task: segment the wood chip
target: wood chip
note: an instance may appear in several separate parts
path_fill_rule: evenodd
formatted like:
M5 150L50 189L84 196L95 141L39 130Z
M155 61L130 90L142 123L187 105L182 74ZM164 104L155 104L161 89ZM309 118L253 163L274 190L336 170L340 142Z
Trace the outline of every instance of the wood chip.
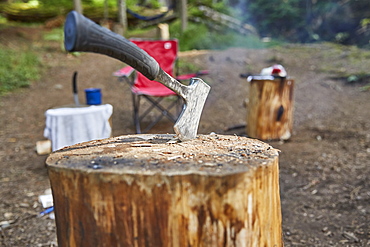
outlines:
M360 240L353 234L355 233L349 232L344 231L342 235L349 240L354 240L352 241L357 242Z
M183 157L181 155L177 155L177 156L168 157L167 160L172 160Z

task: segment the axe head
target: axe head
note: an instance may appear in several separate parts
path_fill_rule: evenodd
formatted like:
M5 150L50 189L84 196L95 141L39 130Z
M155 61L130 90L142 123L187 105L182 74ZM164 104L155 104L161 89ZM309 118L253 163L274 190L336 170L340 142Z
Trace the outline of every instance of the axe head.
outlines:
M202 80L198 78L192 78L189 84L183 92L182 96L185 102L183 109L177 121L174 126L174 130L180 140L184 141L196 138L200 119L205 102L210 90L210 86Z

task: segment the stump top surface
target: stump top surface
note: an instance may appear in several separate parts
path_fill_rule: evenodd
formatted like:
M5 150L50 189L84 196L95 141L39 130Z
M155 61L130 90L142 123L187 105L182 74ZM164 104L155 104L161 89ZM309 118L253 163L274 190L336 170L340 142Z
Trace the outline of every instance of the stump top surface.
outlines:
M171 135L165 135L142 134L138 135L127 135L100 140L92 141L74 145L59 150L51 154L48 158L46 162L49 168L61 169L66 168L89 172L97 171L102 172L127 173L137 173L148 174L159 173L174 174L205 173L210 175L229 174L246 171L253 167L265 165L278 157L278 150L265 143L258 140L243 137L227 135L200 135L195 139L185 142L180 142Z

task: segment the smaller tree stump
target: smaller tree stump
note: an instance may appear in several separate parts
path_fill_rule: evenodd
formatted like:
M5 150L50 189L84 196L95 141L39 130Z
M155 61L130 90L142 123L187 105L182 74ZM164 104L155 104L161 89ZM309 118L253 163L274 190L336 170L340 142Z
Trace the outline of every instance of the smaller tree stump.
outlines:
M260 141L236 136L212 135L201 135L197 138L186 142L177 142L172 135L129 135L97 141L93 141L64 148L51 154L46 160L53 194L59 247L72 246L145 246L172 247L207 246L211 247L232 246L246 247L251 246L282 246L281 212L279 191L278 150Z
M280 78L269 76L254 76L249 79L250 83L249 96L249 100L247 112L247 121L246 132L249 137L256 138L262 140L286 140L290 138L292 134L293 122L293 96L294 80L289 78Z

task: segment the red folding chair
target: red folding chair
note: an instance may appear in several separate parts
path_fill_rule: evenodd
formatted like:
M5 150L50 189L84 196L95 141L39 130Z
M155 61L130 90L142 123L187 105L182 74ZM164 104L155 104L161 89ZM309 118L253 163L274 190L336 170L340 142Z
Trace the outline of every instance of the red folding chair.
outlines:
M133 98L133 110L134 124L136 129L136 133L145 133L153 127L165 116L172 122L176 122L183 104L182 99L174 92L159 82L149 80L139 72L133 73L135 71L132 67L128 66L113 73L114 76L116 76L121 80L127 81L130 85ZM131 39L130 41L134 43L139 47L144 50L157 61L162 69L170 75L174 77L176 60L178 51L178 42L176 39L170 40L147 40ZM179 80L187 80L193 77L208 74L208 71L204 70L193 74L181 75L175 78ZM152 113L155 108L160 113L149 121L149 113ZM140 105L144 105L141 101L142 98L146 100L149 104L145 109L141 109ZM143 131L141 129L142 125L146 120L146 124ZM169 98L169 100L164 100L165 98Z

